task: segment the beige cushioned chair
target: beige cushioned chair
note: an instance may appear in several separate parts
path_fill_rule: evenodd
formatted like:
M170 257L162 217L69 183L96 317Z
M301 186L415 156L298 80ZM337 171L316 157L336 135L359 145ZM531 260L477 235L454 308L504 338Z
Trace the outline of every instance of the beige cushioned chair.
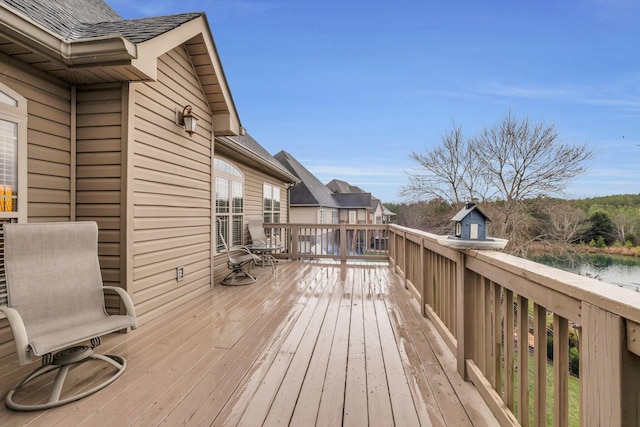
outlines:
M125 359L119 356L95 354L92 349L100 344L100 337L111 332L138 327L132 300L122 288L103 285L97 251L98 239L98 226L93 222L4 224L5 248L5 264L8 304L0 309L7 316L14 336L20 366L31 362L33 356L42 357L42 365L34 371L8 393L5 400L8 408L24 411L39 410L62 405L85 397L105 387L121 375L127 365ZM65 377L71 366L90 359L106 362L115 368L115 373L100 384L74 395L61 399ZM34 379L59 368L47 403L38 404L22 404L14 401L14 395ZM104 292L108 289L119 295L127 311L127 315L110 315L106 312Z

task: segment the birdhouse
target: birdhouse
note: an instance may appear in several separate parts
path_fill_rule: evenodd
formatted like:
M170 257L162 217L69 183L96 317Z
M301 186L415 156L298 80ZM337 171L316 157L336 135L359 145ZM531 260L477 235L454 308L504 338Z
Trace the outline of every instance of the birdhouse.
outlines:
M491 221L474 203L468 203L451 220L454 224L454 236L457 238L467 240L486 240L486 229L487 223Z

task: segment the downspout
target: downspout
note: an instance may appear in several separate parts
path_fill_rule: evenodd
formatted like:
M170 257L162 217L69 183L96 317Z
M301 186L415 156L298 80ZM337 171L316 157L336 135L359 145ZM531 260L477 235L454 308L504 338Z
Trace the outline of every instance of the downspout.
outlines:
M211 243L210 248L210 276L211 280L210 287L214 288L214 279L215 275L214 266L214 258L217 248L217 234L216 229L217 225L216 220L215 180L214 167L215 143L215 134L213 126L211 126L211 165L210 174L211 172L210 187L211 194L210 198L211 202L210 215L210 230L211 235L210 240ZM211 111L211 118L213 123L213 111Z

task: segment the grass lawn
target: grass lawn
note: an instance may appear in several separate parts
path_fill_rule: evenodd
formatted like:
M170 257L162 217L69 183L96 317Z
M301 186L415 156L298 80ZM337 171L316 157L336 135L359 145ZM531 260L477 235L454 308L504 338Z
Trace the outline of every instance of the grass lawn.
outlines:
M579 416L580 408L580 379L570 375L568 383L569 389L569 426L574 426L578 427L580 424ZM553 425L554 415L554 391L553 387L554 373L554 365L548 362L547 367L547 426ZM530 413L529 418L532 425L533 423L533 412L534 404L533 400L534 378L534 364L533 355L529 356L529 403ZM516 390L515 394L516 404L516 408L518 407L517 400L518 394ZM514 414L517 416L517 409Z

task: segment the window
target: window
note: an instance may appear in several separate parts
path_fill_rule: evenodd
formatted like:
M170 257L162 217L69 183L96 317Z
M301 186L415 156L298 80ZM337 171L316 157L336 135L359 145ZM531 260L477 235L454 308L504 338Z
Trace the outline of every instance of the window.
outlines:
M337 210L333 210L332 213L332 224L338 224L339 222L339 213Z
M228 162L220 159L214 159L214 167L216 198L216 248L217 252L224 251L224 245L219 235L222 234L228 246L241 245L243 242L243 186L244 177L240 170Z
M24 222L27 218L27 193L26 189L27 163L26 147L27 121L27 104L26 99L7 87L0 83L0 305L7 304L7 294L4 267L4 241L2 233L2 222Z
M357 223L357 215L356 211L349 211L348 214L348 222L349 224L353 224Z
M326 224L327 222L327 214L326 210L322 209L320 210L319 211L319 224Z
M263 223L280 223L281 202L280 199L280 188L266 183L263 183Z
M13 91L0 84L0 219L18 221L26 221L26 208L27 204L26 191L26 125L27 119L26 100Z

